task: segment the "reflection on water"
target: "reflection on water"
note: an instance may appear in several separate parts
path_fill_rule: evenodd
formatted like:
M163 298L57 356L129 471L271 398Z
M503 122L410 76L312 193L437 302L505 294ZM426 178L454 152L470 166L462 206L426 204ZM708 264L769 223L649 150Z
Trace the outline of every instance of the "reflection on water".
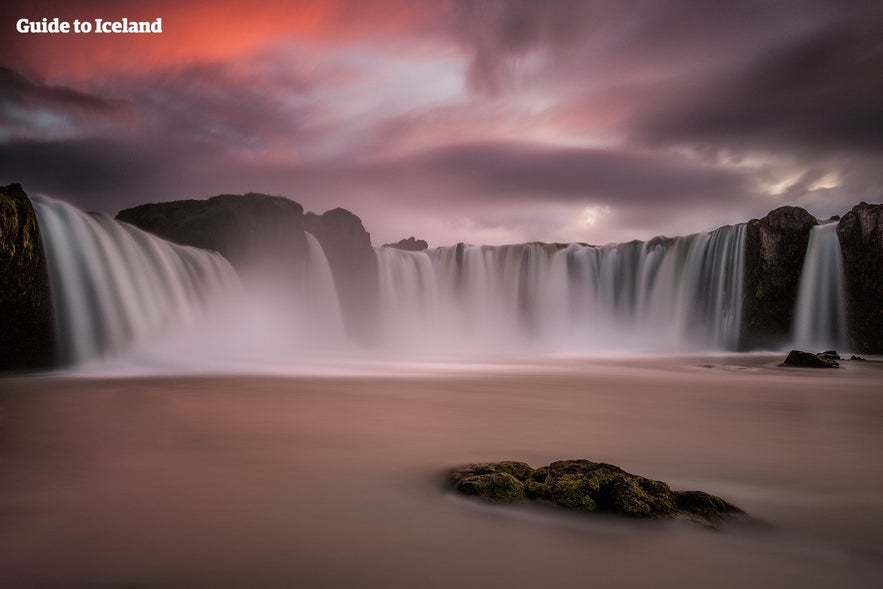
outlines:
M835 374L775 369L773 359L720 357L682 360L562 361L515 371L502 367L421 375L411 370L394 378L366 373L344 377L281 377L5 378L0 385L0 587L527 587L566 586L633 587L863 587L883 579L883 471L878 460L883 443L883 403L880 399L880 363L851 363ZM568 517L549 511L480 505L446 493L438 483L445 468L481 460L521 459L536 465L576 457L613 462L630 471L666 480L676 488L699 488L720 495L747 510L756 519L712 532L689 523L631 521L608 517Z

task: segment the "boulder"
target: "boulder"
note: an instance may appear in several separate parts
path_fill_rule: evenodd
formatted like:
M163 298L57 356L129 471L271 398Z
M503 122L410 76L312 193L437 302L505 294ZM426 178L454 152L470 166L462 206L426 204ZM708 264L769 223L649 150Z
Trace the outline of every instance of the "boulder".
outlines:
M370 235L365 229L359 217L344 208L337 208L320 215L308 212L304 217L304 229L314 235L322 247L330 266L337 290L346 327L350 337L364 340L376 332L376 310L379 304L378 262L371 242Z
M840 367L837 359L828 354L823 353L815 354L798 350L791 350L783 363L779 364L780 367L792 366L795 367L821 368L835 368Z
M858 352L878 354L883 354L883 204L869 204L862 202L840 218L837 229L843 256L847 295L848 321L848 336L850 348Z
M428 243L424 240L419 240L412 236L391 244L384 244L383 247L387 247L397 249L408 251L422 251L428 249Z
M0 369L22 369L47 367L56 362L54 320L52 301L46 258L34 209L30 200L18 183L0 187Z
M614 465L581 459L559 461L534 469L524 462L509 461L468 465L450 472L449 484L460 493L499 503L512 503L526 500L556 506L581 512L604 512L642 518L683 518L714 527L726 516L741 513L740 509L720 498L701 491L674 491L665 483L629 473Z
M746 228L745 262L741 343L741 349L771 348L781 346L790 340L802 268L811 229L817 224L817 220L805 210L798 207L786 206L773 210L763 218L749 221Z

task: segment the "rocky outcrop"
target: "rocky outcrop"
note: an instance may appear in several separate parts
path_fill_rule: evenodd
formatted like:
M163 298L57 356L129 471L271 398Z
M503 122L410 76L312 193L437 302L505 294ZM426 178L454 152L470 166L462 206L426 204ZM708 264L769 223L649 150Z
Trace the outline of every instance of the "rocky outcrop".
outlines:
M52 301L46 260L35 213L29 198L18 183L0 187L0 369L42 368L51 365L55 360L55 340Z
M779 364L780 367L789 367L826 368L835 368L839 367L838 358L837 354L824 353L815 354L799 350L791 350L783 363Z
M308 256L303 221L303 210L301 205L284 197L253 193L242 195L220 195L204 200L187 200L146 204L121 211L116 218L175 243L194 246L219 252L242 274L275 275L280 267L290 267L294 263L302 263Z
M746 232L744 291L742 322L741 348L746 349L780 347L790 340L792 323L795 311L801 272L811 230L818 221L803 208L787 206L772 210L765 218L748 221Z
M526 500L553 505L581 512L605 512L644 518L685 518L714 528L723 518L743 511L720 498L701 491L674 491L665 483L629 473L614 465L583 460L563 460L535 469L522 462L509 461L469 465L452 471L449 476L449 484L460 493L499 503L510 503Z
M397 243L385 244L382 246L406 251L422 251L428 249L428 243L424 240L419 240L412 236L407 238L399 240Z
M379 297L378 264L369 234L365 229L359 217L345 209L337 208L318 215L308 212L304 217L304 226L319 242L328 260L336 286L346 327L350 336L363 340L370 337L374 332Z
M854 351L883 354L883 204L872 205L862 202L840 218L837 229L844 261L849 319L848 337L850 346Z

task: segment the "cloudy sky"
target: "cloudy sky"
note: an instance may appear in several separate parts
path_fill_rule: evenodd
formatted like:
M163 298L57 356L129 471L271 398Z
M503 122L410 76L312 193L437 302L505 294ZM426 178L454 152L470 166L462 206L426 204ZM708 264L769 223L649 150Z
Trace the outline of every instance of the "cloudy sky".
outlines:
M144 202L253 191L286 195L318 213L341 205L361 216L376 245L413 234L439 246L457 242L504 243L530 240L607 242L695 232L759 216L782 204L797 204L820 217L843 213L858 201L883 202L883 1L869 1L453 0L350 0L265 3L257 8L239 0L72 0L61 2L6 0L0 10L0 183L21 182L29 192L51 195L90 209L111 213ZM16 20L45 18L163 20L162 35L17 34Z

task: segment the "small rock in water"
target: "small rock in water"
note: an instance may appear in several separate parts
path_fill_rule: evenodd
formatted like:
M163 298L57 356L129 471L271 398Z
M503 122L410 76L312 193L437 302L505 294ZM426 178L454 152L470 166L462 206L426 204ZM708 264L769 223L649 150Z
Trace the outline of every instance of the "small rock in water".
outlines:
M867 360L863 357L855 355L850 356L850 360L865 361Z
M835 368L840 366L837 360L829 356L825 353L819 354L813 354L808 352L797 350L791 350L783 363L779 364L780 367L790 366L799 367L824 368Z
M713 495L700 491L674 491L665 483L629 473L614 465L583 460L563 460L533 470L527 463L510 461L469 465L452 471L448 480L452 487L462 493L498 503L514 503L525 499L584 512L606 512L644 518L685 518L714 528L724 517L742 512L742 510Z

